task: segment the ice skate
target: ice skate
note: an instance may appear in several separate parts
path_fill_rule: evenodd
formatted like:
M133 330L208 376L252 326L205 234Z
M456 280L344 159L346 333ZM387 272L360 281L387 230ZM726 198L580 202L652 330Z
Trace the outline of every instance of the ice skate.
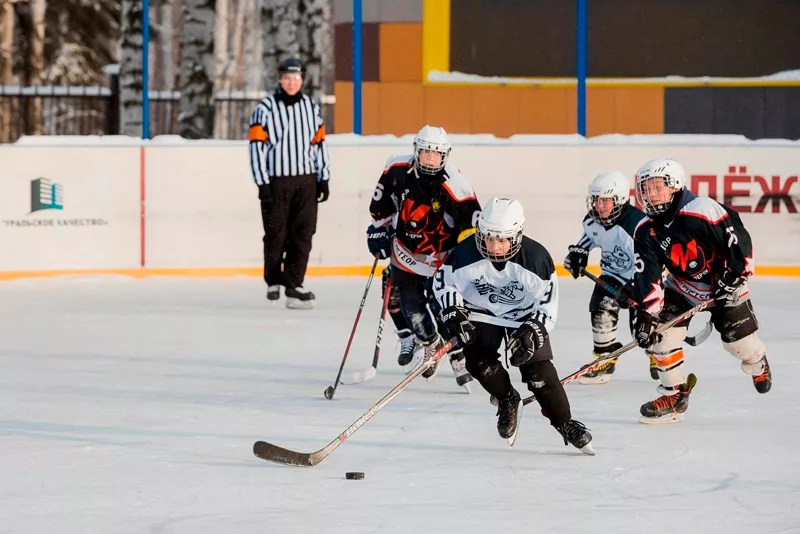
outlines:
M295 288L285 288L286 303L286 307L292 309L310 309L314 308L315 302L315 295L311 292L299 286Z
M473 378L466 369L465 359L462 354L461 359L454 357L450 357L450 363L456 379L457 385L463 387L467 393L471 392L470 382L472 382Z
M684 414L688 408L689 402L689 396L696 383L696 376L690 373L685 384L678 386L677 393L670 395L664 395L652 401L646 403L641 406L640 411L642 416L639 421L645 424L670 424L680 422L684 420Z
M560 434L564 440L564 445L572 445L585 454L594 456L595 453L591 444L592 436L584 424L576 420L571 420L559 425L553 425Z
M763 370L760 374L752 376L753 385L758 393L764 394L770 391L772 382L770 368L765 354L763 358Z
M609 382L615 370L617 359L615 358L606 361L599 365L596 369L585 374L578 379L579 384L590 385L604 384ZM607 356L622 347L621 343L616 343L608 347L608 351L601 353L594 352L593 354L595 361L599 359ZM583 367L588 367L589 363Z
M656 361L655 355L651 354L649 356L649 370L651 379L655 380L659 380L659 378Z
M509 446L514 446L522 412L521 407L521 399L519 393L513 388L507 397L498 401L498 405L497 418L498 416L497 429L499 434L502 438L507 439Z
M269 285L267 293L267 299L271 305L275 306L280 298L280 293L281 285Z
M423 343L424 347L424 358L423 363L428 362L436 353L440 349L444 346L444 341L441 336L437 334L433 340L427 344ZM432 383L435 379L436 375L443 364L445 357L444 355L437 360L434 364L423 372L422 375L426 379L428 383Z
M414 354L418 347L416 336L409 334L404 337L399 337L400 347L400 351L398 357L398 364L404 367L409 365L414 359Z

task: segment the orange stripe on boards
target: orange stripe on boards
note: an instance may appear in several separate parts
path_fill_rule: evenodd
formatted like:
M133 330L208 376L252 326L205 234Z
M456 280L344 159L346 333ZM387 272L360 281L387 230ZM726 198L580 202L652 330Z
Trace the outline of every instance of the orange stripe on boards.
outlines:
M140 279L155 276L170 276L200 278L255 277L263 277L263 269L259 267L233 267L231 268L145 268L117 269L88 269L33 271L0 271L0 281L9 281L23 279L34 279L64 277L106 276L122 276ZM368 276L371 270L371 266L308 266L307 276L315 277L338 276ZM376 270L376 275L380 275L384 269L380 265Z
M144 278L152 276L175 276L205 278L213 278L243 276L249 277L262 276L263 272L261 267L234 267L230 268L164 268L96 269L28 271L0 271L0 281L34 278L46 278L66 276L116 275L137 278ZM313 277L336 276L368 276L371 269L367 264L356 266L308 266L307 275ZM800 277L800 266L759 266L757 270L757 276ZM559 264L556 269L558 275L562 277L572 276ZM591 266L587 269L594 274L599 276L601 270L596 266ZM379 266L375 274L380 274L384 268Z

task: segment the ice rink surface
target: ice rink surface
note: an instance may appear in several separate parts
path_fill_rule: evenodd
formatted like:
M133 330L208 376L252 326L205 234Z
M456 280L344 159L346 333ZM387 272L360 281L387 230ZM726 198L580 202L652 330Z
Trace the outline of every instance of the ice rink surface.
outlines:
M683 424L648 427L638 423L639 405L657 396L642 350L622 355L611 384L599 386L567 385L574 416L592 429L595 458L566 446L533 404L527 408L515 447L497 436L495 410L476 382L471 395L458 388L447 365L433 384L416 381L321 464L309 470L270 464L252 456L253 441L263 440L308 453L325 446L400 380L393 327L388 323L377 378L358 385L340 386L333 401L323 399L323 390L333 383L367 278L310 279L306 285L317 293L318 308L310 312L267 307L263 282L257 279L194 279L93 277L19 281L0 284L0 533L366 533L377 532L430 533L800 533L800 411L797 398L800 280L756 277L751 286L774 378L772 392L759 396L735 359L723 351L716 333L700 347L687 349L687 368L699 377ZM591 338L587 313L591 281L561 278L560 318L552 338L560 377L590 361ZM380 308L380 280L375 280L344 374L369 367ZM344 480L346 471L365 471L365 480ZM516 386L521 389L516 368L511 370Z

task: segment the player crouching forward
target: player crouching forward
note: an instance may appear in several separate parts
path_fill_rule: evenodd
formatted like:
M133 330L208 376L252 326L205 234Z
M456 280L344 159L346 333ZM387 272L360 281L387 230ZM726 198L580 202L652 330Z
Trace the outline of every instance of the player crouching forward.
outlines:
M632 292L631 288L634 268L633 233L637 225L646 215L630 203L630 187L627 178L619 171L600 173L589 185L586 203L588 212L583 221L584 232L577 244L569 247L563 266L576 279L582 275L582 269L586 268L590 251L594 248L600 248L601 280L619 292L615 295L599 285L595 286L589 304L595 358L601 358L623 347L617 339L617 325L621 308L628 308ZM591 371L579 379L580 384L603 384L609 382L615 368L616 360L609 360L595 371ZM658 380L655 359L651 358L650 367L651 378Z
M511 366L519 367L522 380L535 395L545 415L564 439L565 444L570 444L589 454L594 454L590 444L592 437L584 425L571 417L569 401L552 362L553 357L548 333L555 325L558 301L557 277L551 256L541 244L523 235L524 211L519 201L502 198L491 198L486 204L478 221L477 232L460 243L437 272L433 280L434 291L442 310L442 319L450 332L458 336L466 361L467 370L498 402L498 433L513 445L522 408L520 395L512 385L509 374L500 362L499 346L508 334L511 338Z
M672 159L657 159L644 164L636 173L636 196L648 215L635 230L635 254L634 297L643 304L635 312L635 337L639 345L655 356L661 383L658 389L663 396L641 406L642 423L678 422L682 420L694 382L692 374L686 381L683 372L684 354L681 345L688 321L676 325L659 336L655 332L659 321L668 321L703 301L714 298L711 314L712 323L721 336L724 349L741 362L741 370L750 376L757 393L767 393L771 387L771 375L764 344L757 335L758 325L745 280L752 275L752 246L750 236L736 212L708 197L698 197L686 188L685 169ZM662 283L662 272L665 266L669 273Z

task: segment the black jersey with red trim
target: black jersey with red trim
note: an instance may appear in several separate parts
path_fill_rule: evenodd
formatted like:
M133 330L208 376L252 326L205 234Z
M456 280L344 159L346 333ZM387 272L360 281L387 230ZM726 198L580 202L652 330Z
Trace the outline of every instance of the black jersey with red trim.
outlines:
M730 208L707 197L699 197L688 190L683 190L671 210L675 217L663 216L643 219L636 228L634 235L635 272L634 277L634 296L638 302L642 302L650 313L659 313L663 304L662 272L665 266L671 276L678 280L685 282L684 286L697 292L698 296L709 293L711 285L724 270L729 270L738 275L749 277L753 271L753 249L751 239L738 214Z
M374 191L370 211L376 226L395 225L396 236L393 248L392 263L403 269L425 276L431 276L458 242L459 234L474 227L481 209L475 193L458 168L448 165L436 175L417 174L413 155L404 155L389 159Z

